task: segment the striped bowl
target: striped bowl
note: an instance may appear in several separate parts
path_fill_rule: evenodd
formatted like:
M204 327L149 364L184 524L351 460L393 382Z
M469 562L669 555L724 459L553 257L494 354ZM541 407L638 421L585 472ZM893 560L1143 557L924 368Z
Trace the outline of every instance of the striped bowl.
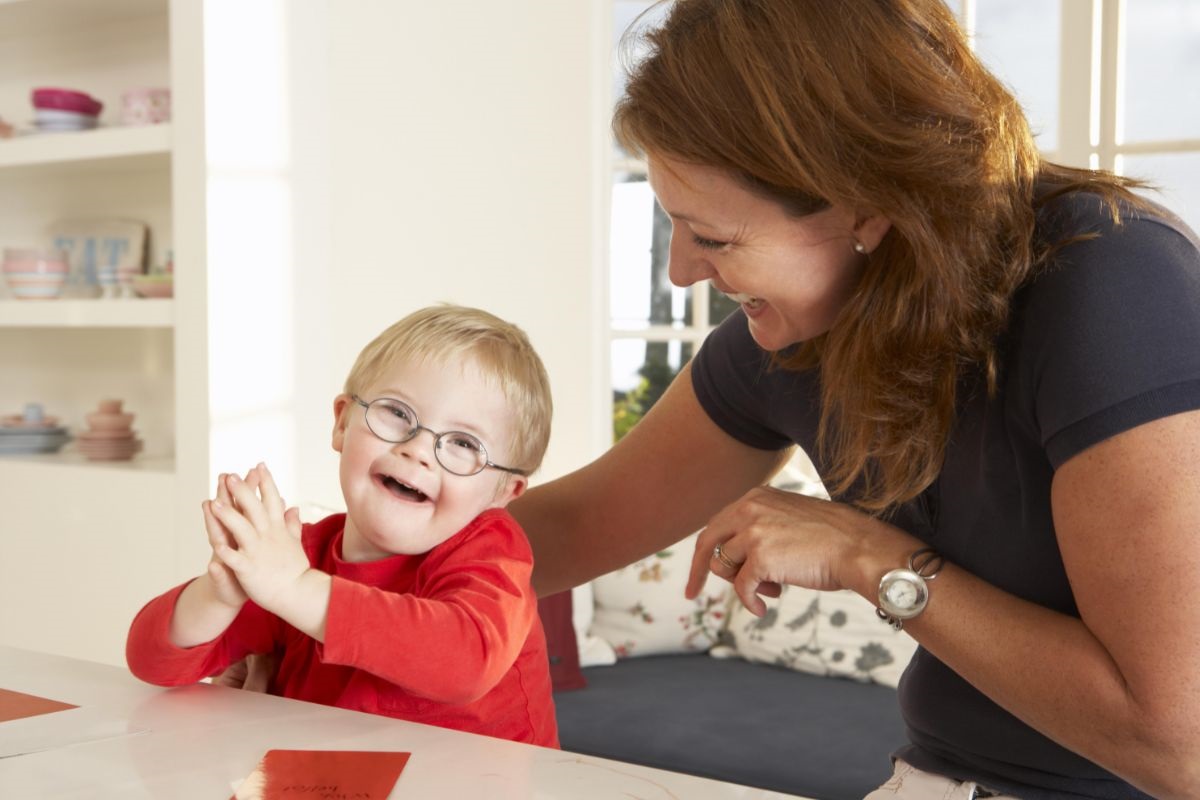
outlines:
M14 296L21 299L55 299L61 294L67 276L68 266L66 255L59 251L46 251L19 249L5 249L2 267L0 266L9 289Z

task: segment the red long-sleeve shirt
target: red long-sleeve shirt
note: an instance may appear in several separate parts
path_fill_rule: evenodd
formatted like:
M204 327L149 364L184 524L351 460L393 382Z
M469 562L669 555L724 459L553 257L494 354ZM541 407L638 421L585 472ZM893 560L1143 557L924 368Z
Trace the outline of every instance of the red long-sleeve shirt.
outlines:
M218 673L247 654L276 652L281 662L269 691L273 694L551 747L558 745L546 643L530 581L532 554L522 530L506 510L485 511L462 530L427 553L413 556L397 555L371 562L344 562L340 557L345 515L338 514L304 527L302 542L312 566L334 576L323 644L248 601L230 627L212 642L185 649L172 645L168 634L171 615L185 583L150 601L134 619L125 648L131 672L146 682L168 686L189 684Z

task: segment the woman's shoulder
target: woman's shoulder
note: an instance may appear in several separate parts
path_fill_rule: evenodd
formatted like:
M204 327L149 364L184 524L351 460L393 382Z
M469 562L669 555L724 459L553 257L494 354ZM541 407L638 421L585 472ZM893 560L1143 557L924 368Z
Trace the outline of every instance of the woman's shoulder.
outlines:
M1078 189L1057 194L1038 203L1034 240L1040 245L1052 247L1067 242L1060 250L1069 250L1072 244L1104 238L1106 247L1099 252L1121 247L1141 248L1151 252L1158 242L1178 240L1179 245L1200 252L1200 237L1181 217L1167 207L1148 197L1139 197L1136 202L1121 197L1113 201L1096 192Z

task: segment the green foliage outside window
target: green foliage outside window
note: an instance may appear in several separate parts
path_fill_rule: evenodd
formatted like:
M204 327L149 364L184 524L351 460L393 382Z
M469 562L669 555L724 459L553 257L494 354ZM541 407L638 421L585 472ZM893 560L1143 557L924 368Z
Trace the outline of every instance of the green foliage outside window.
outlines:
M648 343L646 361L638 371L640 380L637 386L626 392L614 391L613 416L614 442L619 440L637 423L662 395L680 370L670 365L667 358L667 343ZM685 345L684 362L690 357L691 345Z

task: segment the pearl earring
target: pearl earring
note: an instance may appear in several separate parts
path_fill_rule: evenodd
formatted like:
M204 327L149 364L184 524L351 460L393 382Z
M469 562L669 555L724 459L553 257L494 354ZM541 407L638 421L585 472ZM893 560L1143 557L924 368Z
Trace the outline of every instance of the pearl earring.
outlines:
M864 255L868 253L866 246L861 242L856 239L852 248L858 253Z

